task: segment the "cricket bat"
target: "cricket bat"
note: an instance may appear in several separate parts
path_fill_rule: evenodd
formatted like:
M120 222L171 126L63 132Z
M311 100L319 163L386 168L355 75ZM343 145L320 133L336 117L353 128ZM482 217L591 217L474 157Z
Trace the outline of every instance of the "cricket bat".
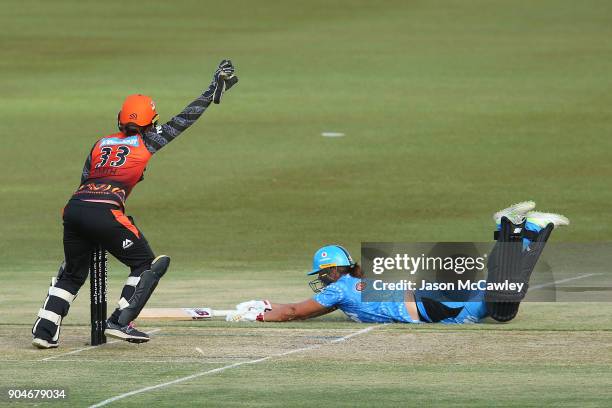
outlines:
M165 321L169 320L176 321L207 320L217 317L224 317L234 310L214 310L210 308L203 307L199 308L144 308L136 319L141 321L146 320L152 320Z

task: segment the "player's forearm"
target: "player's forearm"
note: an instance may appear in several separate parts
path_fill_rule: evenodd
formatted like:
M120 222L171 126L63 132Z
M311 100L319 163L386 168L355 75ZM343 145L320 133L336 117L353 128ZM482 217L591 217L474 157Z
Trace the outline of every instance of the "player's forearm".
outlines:
M294 320L304 318L297 315L295 305L291 304L272 304L272 310L264 312L264 321L269 322L282 322Z
M168 144L196 122L211 104L215 87L211 86L182 110L182 111L167 122L151 131L146 133L145 138L148 150L154 153Z
M282 322L296 320L303 320L317 317L331 312L335 310L335 307L327 308L321 306L313 303L317 308L306 306L302 303L284 304L271 304L272 309L265 312L263 321L274 322Z
M166 123L165 136L171 140L196 122L212 102L214 90L213 84L193 101L184 108L181 112Z
M153 154L176 138L183 132L197 121L214 100L216 104L220 103L223 93L237 83L238 79L234 74L235 69L230 60L223 60L218 66L213 76L213 79L208 88L182 111L165 124L158 126L154 129L146 132L143 136L147 149Z
M246 321L287 322L286 321L309 319L333 311L333 307L325 307L313 299L308 299L299 303L281 304L272 304L266 300L255 300L243 302L236 306L236 311L229 312L226 316L226 320L231 322Z

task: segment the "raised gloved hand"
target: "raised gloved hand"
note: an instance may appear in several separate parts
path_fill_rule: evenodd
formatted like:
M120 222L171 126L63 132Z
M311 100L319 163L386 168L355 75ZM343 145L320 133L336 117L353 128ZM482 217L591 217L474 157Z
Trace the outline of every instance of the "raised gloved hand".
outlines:
M230 89L234 85L238 82L238 78L235 74L235 68L230 60L226 59L221 61L213 77L213 81L212 86L214 87L213 98L213 102L218 105L221 101L221 98L224 92Z
M264 311L252 310L236 310L226 315L226 321L231 322L245 322L264 321Z
M244 312L247 311L253 311L264 312L272 310L271 303L267 300L252 300L244 302L236 305L236 310Z

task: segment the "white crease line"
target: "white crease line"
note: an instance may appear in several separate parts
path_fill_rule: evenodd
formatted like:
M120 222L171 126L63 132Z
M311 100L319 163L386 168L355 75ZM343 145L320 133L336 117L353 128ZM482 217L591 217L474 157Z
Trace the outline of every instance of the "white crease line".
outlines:
M117 343L122 341L124 340L115 340L102 344L98 346L89 346L74 350L64 353L44 358L38 361L47 361L51 360L65 356L75 354L84 351L102 346L105 344L112 344ZM150 334L157 332L158 332L162 329L154 329L145 333Z
M332 340L331 343L335 343L345 341L351 338L361 334L366 333L374 329L377 326L370 326L363 329L345 336Z
M236 362L238 360L247 360L246 356L245 358L208 359L196 358L189 360L172 359L168 360L161 359L155 360L121 360L121 363L129 364L133 363L135 364L139 363L162 364L168 363L177 364L200 364L204 363L207 364L228 364ZM56 363L73 363L77 362L90 363L103 363L107 365L108 361L100 359L88 358L62 358L53 362ZM41 360L28 360L11 359L7 360L0 360L0 363L37 363Z
M207 375L213 374L237 367L248 364L255 364L274 358L281 357L301 352L319 348L327 344L336 343L340 341L344 341L348 339L368 332L378 327L381 327L385 325L378 325L376 326L370 326L327 343L317 344L292 350L286 352L275 354L257 359L236 363L210 370L200 372L173 380L168 382L142 388L112 397L90 406L89 408L96 408L104 406L121 399L134 395L143 393L176 384Z
M75 354L80 352L83 351L95 348L100 346L88 346L86 347L85 347L68 352L56 355L41 359L41 360L38 361L47 361L51 360L65 356ZM122 340L114 340L103 344L112 344L118 342Z
M563 279L556 281L542 284L536 285L530 287L530 290L535 290L567 282L585 278L588 277L599 275L601 275L601 273L589 273L591 274L586 274L577 276L575 277Z

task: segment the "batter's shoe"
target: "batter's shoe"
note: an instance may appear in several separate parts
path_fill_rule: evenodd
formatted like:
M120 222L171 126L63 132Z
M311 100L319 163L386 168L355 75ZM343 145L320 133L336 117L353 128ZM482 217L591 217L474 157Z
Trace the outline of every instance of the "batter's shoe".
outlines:
M148 334L138 330L133 326L133 322L125 326L121 326L117 323L112 322L111 320L107 320L107 327L105 331L105 335L127 341L133 343L142 343L147 342L151 339Z
M534 201L527 201L523 202L520 202L497 212L492 216L496 224L501 224L501 218L504 217L508 218L509 221L515 225L520 225L525 219L526 214L534 209L536 205Z
M46 349L57 348L59 345L59 341L47 340L40 338L34 337L32 341L32 345L40 349Z
M553 224L555 228L561 226L565 226L571 224L568 218L562 215L554 213L547 213L541 212L531 211L526 214L526 221L535 224L544 229L548 224Z

